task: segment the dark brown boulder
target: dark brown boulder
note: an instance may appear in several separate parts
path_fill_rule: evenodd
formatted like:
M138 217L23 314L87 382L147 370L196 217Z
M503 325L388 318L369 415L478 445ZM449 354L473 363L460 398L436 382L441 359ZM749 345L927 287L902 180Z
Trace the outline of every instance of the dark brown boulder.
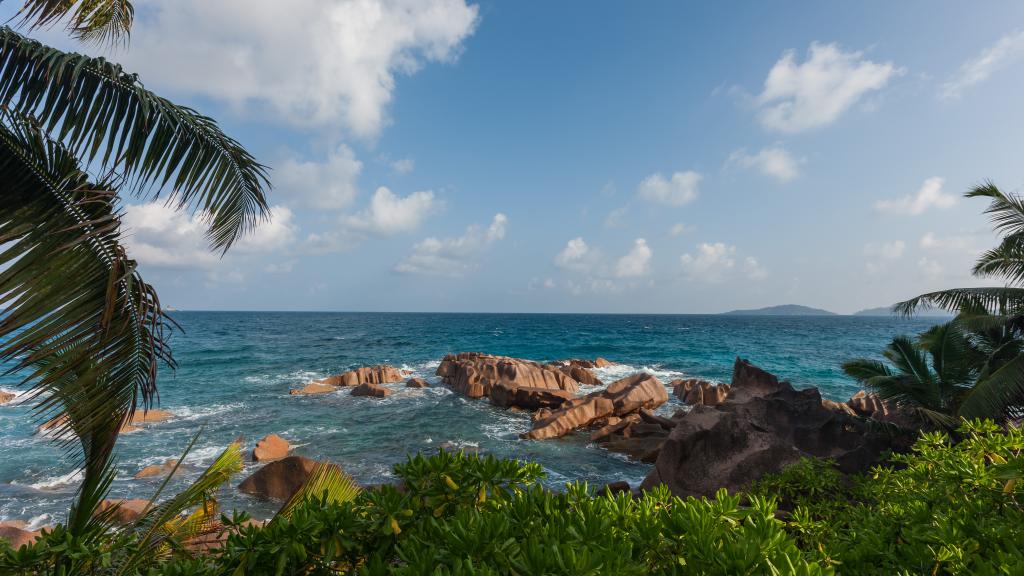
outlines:
M418 377L409 379L406 383L406 387L413 388L428 388L429 384L427 380Z
M563 403L574 397L573 393L564 390L518 386L502 382L498 382L491 388L489 397L492 404L500 407L533 410L544 408L552 409L560 407Z
M600 489L596 491L595 495L599 497L604 496L614 496L623 492L627 493L631 492L630 484L624 481L614 481L607 484Z
M391 390L375 384L364 383L357 386L352 389L351 395L358 397L365 396L382 398L392 394Z
M736 359L730 396L717 407L697 406L679 418L660 451L653 470L641 485L645 490L662 483L679 496L709 496L722 487L735 492L768 473L775 473L805 456L833 458L843 472L851 473L861 471L876 463L883 452L894 447L889 436L874 431L859 419L824 408L817 389L796 390L790 385L744 360Z
M317 465L317 461L300 456L290 456L265 465L247 478L238 487L239 491L261 497L282 500L287 500L299 490L309 477Z

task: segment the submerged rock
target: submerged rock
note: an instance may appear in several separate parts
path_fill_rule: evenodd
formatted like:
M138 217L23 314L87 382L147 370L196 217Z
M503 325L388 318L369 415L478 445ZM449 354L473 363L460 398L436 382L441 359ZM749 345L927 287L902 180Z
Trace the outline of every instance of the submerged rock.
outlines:
M270 463L261 468L240 483L238 487L239 491L261 497L282 500L287 500L298 491L310 476L318 464L317 461L300 456L290 456Z
M716 384L702 379L681 379L670 382L669 386L673 388L673 394L687 404L696 405L715 406L724 402L728 395L730 388L729 384Z
M257 442L252 452L252 460L256 462L277 460L286 457L290 450L291 446L289 442L277 434L269 434Z
M142 479L156 477L165 477L173 471L178 463L178 459L167 459L164 463L147 466L143 468L135 474L134 479ZM175 473L179 473L183 470L179 467Z
M574 392L578 391L578 383L568 375L554 367L542 365L532 361L473 352L468 352L446 356L438 367L436 374L442 377L445 383L457 392L472 398L489 397L495 385L502 383L515 388L521 387L547 389ZM499 394L507 394L506 390Z
M341 387L352 387L364 384L398 383L404 380L406 375L399 369L389 365L377 365L375 366L363 367L307 383L304 387L290 390L290 394L296 395L319 394L332 392Z
M392 394L391 390L375 384L364 383L357 386L352 390L351 395L357 397L386 397Z
M143 513L149 505L149 501L144 499L106 499L101 501L96 511L97 514L103 513L113 509L111 518L115 523L122 524L127 524L133 522L141 517Z
M427 380L418 377L409 379L406 383L406 387L413 388L428 388L429 384Z
M884 452L895 447L890 436L876 432L860 419L824 407L818 389L796 390L789 384L743 360L736 359L729 397L718 406L696 406L688 412L673 418L676 423L656 458L655 467L641 485L644 490L663 483L677 496L709 496L719 489L739 490L768 473L776 473L805 456L833 458L842 472L852 473L864 470L875 463Z
M542 418L534 421L532 430L521 436L527 439L540 439L560 437L578 428L590 426L600 419L612 416L620 418L638 411L642 408L653 409L668 401L668 394L663 384L653 375L645 373L638 373L612 383L606 389L567 401L561 407Z

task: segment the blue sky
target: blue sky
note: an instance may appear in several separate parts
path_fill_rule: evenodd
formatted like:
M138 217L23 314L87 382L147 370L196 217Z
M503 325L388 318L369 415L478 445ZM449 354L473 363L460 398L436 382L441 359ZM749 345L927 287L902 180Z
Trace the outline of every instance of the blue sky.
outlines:
M584 312L709 312L793 302L844 312L883 305L932 289L979 283L966 273L977 252L994 244L979 202L960 197L970 186L990 178L1005 190L1020 191L1024 181L1020 150L1024 124L1024 4L1017 2L960 3L948 2L466 2L462 0L307 0L290 4L260 0L139 0L131 47L106 55L138 73L148 88L217 118L228 131L273 169L275 220L221 260L204 252L199 222L132 198L128 205L129 249L166 304L183 309ZM53 30L38 34L51 43L82 51Z

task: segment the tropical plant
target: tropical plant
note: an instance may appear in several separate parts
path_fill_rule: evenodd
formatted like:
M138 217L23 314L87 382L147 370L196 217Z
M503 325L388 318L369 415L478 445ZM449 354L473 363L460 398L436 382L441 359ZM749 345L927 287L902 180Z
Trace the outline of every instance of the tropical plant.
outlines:
M237 142L222 133L213 120L147 91L137 77L105 59L64 52L44 45L5 26L0 28L0 178L5 184L0 196L0 359L25 380L40 418L54 418L56 433L84 470L84 478L66 528L73 536L89 533L102 518L95 513L113 478L111 463L118 433L137 408L148 409L156 399L159 363L175 366L166 336L175 323L162 311L156 291L144 281L122 244L120 199L123 193L148 200L162 198L171 207L201 214L212 249L224 251L268 216L266 170ZM28 0L21 12L21 24L31 29L66 21L71 35L85 41L111 42L126 39L134 16L129 0Z

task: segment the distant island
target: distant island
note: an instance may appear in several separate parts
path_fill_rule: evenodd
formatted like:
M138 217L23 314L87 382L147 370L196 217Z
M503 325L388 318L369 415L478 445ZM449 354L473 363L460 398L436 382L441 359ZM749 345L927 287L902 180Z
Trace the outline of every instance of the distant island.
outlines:
M879 307L875 308L864 309L854 313L853 316L870 316L874 317L883 316L888 317L893 315L891 307ZM921 310L915 313L915 316L926 317L951 317L954 315L949 312L944 310L931 309L933 310Z
M768 316L834 316L838 314L825 310L799 305L791 304L786 304L755 309L739 310L735 310L723 313L723 315L745 315Z

